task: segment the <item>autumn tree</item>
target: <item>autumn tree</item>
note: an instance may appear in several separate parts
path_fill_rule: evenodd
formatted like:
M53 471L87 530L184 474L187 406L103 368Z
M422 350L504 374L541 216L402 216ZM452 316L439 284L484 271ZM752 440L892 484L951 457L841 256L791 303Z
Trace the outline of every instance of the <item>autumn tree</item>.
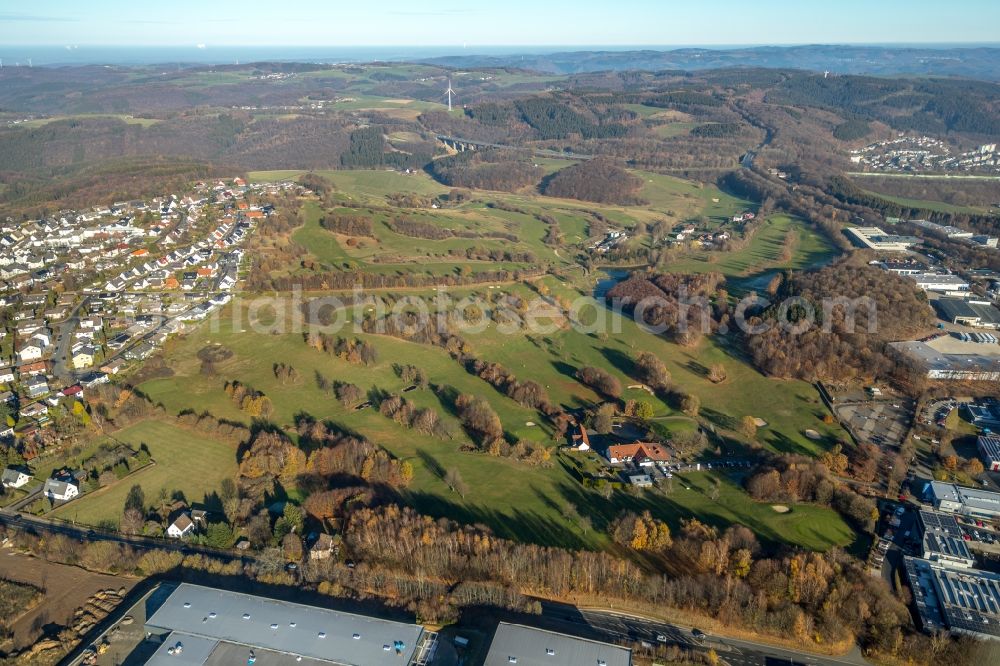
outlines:
M455 403L463 425L474 437L482 447L502 438L504 433L502 424L499 417L487 401L483 398L466 394L462 394L457 398Z
M636 551L662 553L670 547L672 542L669 526L664 522L652 517L651 513L647 510L640 514L626 512L618 516L609 527L609 532L616 543Z
M460 472L457 468L449 468L445 474L444 480L445 482L453 492L456 492L464 499L469 489Z
M697 395L691 394L685 394L681 400L681 408L684 413L693 418L695 418L699 415L701 405L700 400Z
M650 352L644 351L636 357L635 362L636 373L638 377L644 384L657 391L665 390L669 387L671 380L671 376L665 364L655 355Z
M823 453L820 457L820 461L833 473L837 475L841 475L845 473L849 464L849 460L847 456L842 453L842 446L838 443L830 450Z
M121 531L126 534L134 535L142 532L146 511L144 491L140 485L136 484L131 487L125 500L122 518L120 522Z
M964 471L969 475L975 477L983 473L985 468L981 461L977 458L973 457L973 458L968 459L963 467Z
M608 398L617 400L622 395L622 387L620 381L615 377L606 371L602 369L590 366L586 366L579 369L576 374L576 378L582 383L592 389L596 392Z
M720 383L726 380L727 376L727 372L725 366L721 364L714 364L709 368L707 376L710 381L714 383Z

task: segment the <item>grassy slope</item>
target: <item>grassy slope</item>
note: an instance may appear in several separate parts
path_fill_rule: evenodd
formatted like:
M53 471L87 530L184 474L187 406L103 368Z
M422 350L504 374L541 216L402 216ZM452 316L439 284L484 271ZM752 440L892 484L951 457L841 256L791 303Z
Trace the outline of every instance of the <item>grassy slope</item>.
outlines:
M760 289L766 286L768 278L777 270L801 269L824 263L832 258L836 251L827 239L805 225L798 219L780 215L769 217L744 249L728 253L708 252L697 252L663 267L670 272L687 273L720 272L729 278L734 291L746 288ZM784 260L782 256L786 234L794 230L796 237L791 260Z
M956 205L934 200L924 199L917 199L895 196L873 191L868 191L869 193L904 206L915 208L921 208L944 213L963 214L983 214L989 212L989 207L965 206Z
M415 464L415 478L407 499L422 511L490 525L499 534L547 544L593 547L607 546L602 524L624 508L648 508L674 523L683 515L695 515L713 524L746 523L767 538L819 549L851 541L852 532L831 510L801 506L785 516L751 503L737 484L723 483L718 503L694 489L706 481L697 475L688 480L691 491L675 490L668 499L651 493L638 498L619 492L610 503L582 487L570 471L576 463L570 456L556 456L552 468L532 468L518 463L457 451L461 441L441 441L406 430L370 410L350 411L315 387L314 372L369 388L398 391L404 387L391 368L393 362L415 362L427 371L432 381L488 398L511 437L553 443L550 429L536 412L523 408L464 370L442 350L383 337L343 332L372 340L381 358L374 367L361 368L305 347L298 332L272 334L244 332L247 324L226 315L215 332L205 325L168 351L177 376L145 383L142 389L173 412L192 407L225 418L247 421L221 390L226 379L239 379L269 394L275 404L275 421L287 427L299 411L327 419L365 436ZM721 342L708 339L690 350L643 333L627 318L607 336L562 330L529 338L522 333L501 336L491 327L479 335L464 335L477 356L504 364L521 378L540 381L555 401L572 408L592 403L598 397L571 378L577 368L590 364L612 371L628 386L629 360L643 349L663 358L679 387L700 396L708 422L725 431L745 415L759 416L770 424L760 432L761 443L775 450L814 453L844 433L821 424L823 410L813 389L806 383L776 381L761 376ZM479 193L485 201L501 199L530 211L553 215L571 242L586 234L586 210L598 210L623 225L663 218L682 220L704 215L720 225L747 203L711 188L660 175L640 172L648 207L615 207L522 194ZM366 263L378 254L406 254L427 270L426 252L436 245L462 241L425 241L400 237L377 223L378 247L349 248L311 221L295 238L325 261ZM545 228L531 216L488 209L480 202L449 210L419 213L438 224L513 230L541 258L568 266L540 242ZM388 192L440 193L445 189L421 173L412 176L386 171L335 171L324 173L346 197L382 205ZM780 218L764 229L745 254L703 268L736 274L771 267L792 221ZM233 359L219 365L216 377L201 376L195 354L203 345L218 341L235 351ZM624 397L650 400L665 432L689 429L694 425L663 402L633 388ZM564 283L551 276L542 280L553 294L572 298L591 293L593 280L571 270ZM458 468L471 490L465 499L450 491L440 478L442 469ZM808 263L821 243L802 230L792 265ZM293 365L302 376L294 386L279 386L270 367L279 361ZM595 517L595 530L586 531L563 514L568 501ZM405 396L422 406L431 406L454 422L447 408L431 391L413 391ZM705 379L705 369L716 362L726 366L729 378L718 386ZM253 173L257 179L289 178L297 172ZM485 287L452 292L456 298L472 292L484 297L495 292ZM820 444L803 437L808 427L828 436ZM534 296L524 285L505 288L521 295ZM370 270L386 270L384 264L370 264ZM725 447L740 449L735 440Z
M228 399L223 390L225 380L238 379L264 391L275 403L275 422L289 427L295 414L305 412L364 435L415 465L415 479L408 499L422 511L488 524L501 534L543 543L597 547L606 544L603 534L584 531L562 515L567 500L581 506L604 501L582 488L558 460L552 468L544 469L457 451L461 441L442 441L405 430L371 410L350 411L316 388L313 374L317 369L329 378L353 382L365 389L401 390L403 385L391 368L393 362L415 362L429 373L431 381L487 397L512 437L553 443L548 429L536 413L520 406L465 371L442 350L384 337L360 335L375 342L380 360L375 366L363 369L306 347L297 333L278 335L242 332L247 326L226 315L214 333L205 325L168 351L177 376L143 383L142 389L172 412L191 407L229 419L249 421ZM491 329L481 335L466 335L476 355L505 364L522 378L532 378L544 384L554 400L572 407L591 402L597 397L568 376L580 365L599 365L617 374L626 385L633 382L620 370L639 349L651 350L665 360L679 385L701 396L709 421L725 427L746 414L762 417L771 425L759 435L765 445L778 450L812 453L821 447L801 433L811 427L836 438L844 434L821 424L822 408L809 384L766 379L710 341L691 351L640 332L631 321L624 320L621 333L602 341L597 337L566 330L546 337L552 339L537 346L521 334L501 336ZM209 342L221 342L236 353L233 358L219 365L217 377L200 376L195 352ZM692 501L686 510L720 524L749 518L736 510L749 499L734 486L730 513ZM762 534L812 547L821 547L791 527L792 517L775 515L769 508L752 519L775 521L782 526L762 529ZM458 468L471 490L464 500L450 491L440 478L440 469ZM301 376L296 385L280 386L274 377L270 365L280 360L297 368ZM448 410L430 390L406 393L407 398L447 415ZM718 362L726 365L730 378L718 386L703 378L703 366ZM831 511L808 508L833 527L833 535L846 533L843 524ZM669 405L653 400L658 418L677 417ZM667 430L691 427L685 418L662 421ZM630 504L630 497L622 492L612 504L616 511ZM655 508L658 515L673 519L675 513L662 504ZM546 278L554 293L573 288ZM633 389L625 397L648 398L647 394ZM688 500L675 493L671 501L687 505ZM850 541L839 536L820 545ZM767 404L757 404L759 395L769 395Z

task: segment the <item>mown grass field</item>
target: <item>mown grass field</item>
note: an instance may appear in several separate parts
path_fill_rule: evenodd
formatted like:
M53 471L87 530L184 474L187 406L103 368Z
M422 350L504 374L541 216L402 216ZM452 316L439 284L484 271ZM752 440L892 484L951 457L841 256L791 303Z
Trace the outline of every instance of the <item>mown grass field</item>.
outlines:
M608 502L580 485L562 456L553 456L554 465L545 468L458 450L464 439L448 404L429 389L404 393L419 406L431 406L456 427L457 439L442 440L407 430L370 409L357 411L343 406L316 386L315 373L359 385L362 389L399 392L406 386L393 370L393 363L414 363L427 371L431 382L485 397L499 414L509 437L556 445L551 428L538 412L521 406L469 373L440 348L347 330L341 334L373 342L380 358L374 366L360 367L307 347L297 332L252 332L244 312L238 318L228 309L215 330L207 324L185 338L168 344L167 357L176 375L143 383L141 389L173 413L188 408L208 411L221 418L250 422L224 394L224 382L236 379L266 393L274 403L273 422L290 429L297 414L308 414L369 438L415 466L415 477L406 499L429 514L488 524L501 535L542 543L586 547L605 547L608 541L600 529L586 531L565 513L567 502L582 508ZM758 433L762 444L773 450L813 454L846 434L821 422L824 410L810 384L767 379L752 369L722 341L706 339L697 348L683 348L640 331L631 320L622 319L618 331L606 336L562 329L544 335L500 334L491 326L479 334L465 334L472 353L482 359L500 362L521 378L540 381L553 400L569 408L591 405L599 397L572 378L577 368L587 365L599 366L618 376L625 387L636 382L629 377L631 359L643 349L662 357L678 386L701 397L705 421L724 435L723 454L739 455L743 446L732 432L745 414L764 419L769 424ZM749 499L736 484L716 503L706 504L693 495L672 494L671 500L691 514L720 525L746 520L774 524L761 532L778 540L814 548L850 541L850 531L831 510L809 507L780 516L769 509L747 515ZM694 427L670 405L632 388L623 397L649 400L654 407L656 423L665 435ZM234 352L231 359L218 364L216 376L201 375L197 350L218 342ZM808 512L831 527L827 536L804 534L796 524ZM464 499L450 490L441 478L448 469L458 469L470 490ZM554 295L580 295L581 285L548 277L541 281ZM676 521L681 509L647 495L648 508L665 519ZM292 364L300 375L294 383L282 385L274 376L272 363ZM713 362L726 366L728 380L713 385L704 374ZM606 512L616 513L638 501L626 492L618 492ZM484 298L494 291L484 287L455 292L455 298L475 292ZM827 437L819 443L805 437L805 429L816 429ZM503 289L531 297L528 287L516 285ZM364 313L348 312L345 316L350 322Z
M169 496L176 492L181 492L189 503L202 503L208 495L218 491L223 478L235 478L237 468L236 447L178 427L167 421L149 420L133 425L114 434L115 438L136 448L141 444L146 444L156 464L148 466L107 487L84 495L52 512L51 516L87 525L117 525L129 490L134 484L142 486L148 504L153 504L164 490Z
M866 191L885 200L891 201L900 205L915 208L921 208L938 212L957 214L983 214L989 212L990 206L965 206L950 204L945 202L927 199L920 199L908 198L890 195L874 191Z
M654 131L661 138L670 138L689 134L695 128L702 124L697 122L671 122L657 126Z
M726 276L736 292L751 289L763 289L775 271L796 270L819 266L831 260L836 254L836 250L826 238L797 219L782 215L768 217L746 248L729 252L696 252L665 265L664 270L677 273L694 273L717 272ZM789 233L794 234L791 257L784 258L785 240Z
M361 367L305 346L301 332L288 325L299 305L285 302L284 328L251 326L244 306L229 305L220 319L166 345L165 351L175 376L145 382L140 388L173 414L188 408L247 423L251 420L232 403L223 389L225 381L238 380L268 394L275 408L271 420L291 432L297 416L307 414L363 436L413 464L416 473L405 499L424 513L488 525L500 535L545 544L594 548L609 547L605 525L624 509L648 510L677 526L681 517L694 516L717 526L745 523L767 540L821 549L850 542L854 532L830 509L797 505L786 515L752 502L736 480L720 477L719 498L712 501L704 472L679 480L670 494L616 491L610 501L583 487L577 475L578 454L553 454L551 466L541 467L459 450L468 440L452 411L451 400L429 389L404 393L419 407L432 407L454 428L455 439L443 440L405 429L371 409L346 408L317 386L316 372L330 381L352 382L368 392L401 392L405 387L392 365L412 363L427 371L431 384L485 397L500 417L508 438L559 447L551 426L539 412L521 406L463 368L442 349L354 330L365 310L345 310L343 335L370 341L379 353L376 364ZM682 347L644 332L627 317L615 318L603 305L592 302L580 311L586 324L601 316L604 325L582 330L560 321L548 331L501 333L493 322L476 332L460 332L476 358L501 363L519 378L540 382L552 400L570 410L590 406L601 399L574 378L581 366L598 366L618 377L624 388L634 385L632 361L641 351L653 352L665 362L678 389L701 398L701 422L717 433L713 446L724 456L744 456L747 443L736 431L744 415L764 419L758 443L775 451L815 455L847 434L822 422L825 410L809 383L767 379L750 366L732 339L707 337L694 347ZM527 284L487 285L450 290L450 298L475 297L487 303L501 292L537 300L540 290L569 301L589 297L602 273L585 274L573 256L586 240L592 210L627 228L645 221L707 218L717 228L750 205L713 187L653 173L637 172L647 206L608 206L525 193L477 192L473 202L438 210L399 209L401 214L453 229L509 232L519 237L516 243L485 238L432 241L401 236L387 227L388 211L374 215L374 238L348 240L318 226L321 210L315 202L306 204L306 223L292 237L322 263L335 267L381 271L452 272L476 263L449 257L449 251L474 245L525 249L560 271ZM752 280L774 270L811 265L827 258L832 248L797 220L778 216L766 222L746 249L730 253L694 253L667 270L720 271L734 280ZM447 190L424 174L409 175L391 171L324 171L342 200L385 208L387 194L401 192L435 196ZM654 428L663 436L692 430L697 424L671 404L636 387L624 389L623 398L650 401ZM196 352L217 342L233 352L232 357L215 365L215 375L202 374ZM542 243L546 226L534 216L543 213L556 219L567 242L558 252ZM462 498L443 482L446 470L459 471L470 491ZM296 368L298 379L284 385L274 376L273 364L281 362ZM727 380L717 384L707 380L707 369L716 363L726 368ZM252 173L255 180L294 178L298 171ZM567 505L594 519L593 530L581 525ZM526 212L503 211L485 204L500 200ZM796 235L790 259L782 258L787 234ZM543 159L545 170L557 170L570 162ZM397 290L395 295L430 296L433 291ZM818 442L804 436L809 428L822 434Z
M615 206L547 197L532 192L510 193L477 191L474 200L454 207L384 211L374 214L374 238L347 239L320 227L317 220L325 213L315 201L305 204L306 223L292 233L292 239L306 248L318 261L336 269L351 270L359 268L379 272L419 272L439 275L486 263L492 268L524 268L544 263L559 266L575 265L575 256L591 238L592 211L627 229L639 223L666 220L677 223L703 217L714 227L721 227L736 213L746 209L749 203L716 188L660 174L636 171L643 184L640 195L650 203L643 206ZM406 174L388 170L345 170L318 172L334 184L339 199L348 205L365 204L385 208L388 194L399 193L435 196L449 191L424 173ZM431 240L408 237L392 231L387 223L396 215L452 230L479 233L479 237ZM465 259L464 252L470 248L531 252L535 262L504 264ZM543 243L548 226L537 217L544 214L557 220L564 237L564 246L557 249ZM300 171L263 171L250 174L253 180L270 181L299 177ZM573 164L565 160L546 159L539 162L548 173ZM516 235L517 242L489 237L490 232ZM518 210L505 210L489 205L500 202ZM341 212L350 214L355 212L345 208Z

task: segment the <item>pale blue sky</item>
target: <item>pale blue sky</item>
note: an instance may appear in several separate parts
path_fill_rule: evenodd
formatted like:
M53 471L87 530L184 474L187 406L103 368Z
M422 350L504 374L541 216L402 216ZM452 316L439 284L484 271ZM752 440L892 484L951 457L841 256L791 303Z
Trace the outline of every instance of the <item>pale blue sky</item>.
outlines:
M200 44L223 46L286 45L348 46L371 45L526 45L716 45L834 43L926 43L995 42L1000 40L1000 0L682 0L388 0L350 1L166 0L158 3L139 0L0 0L0 45L115 45L186 46Z

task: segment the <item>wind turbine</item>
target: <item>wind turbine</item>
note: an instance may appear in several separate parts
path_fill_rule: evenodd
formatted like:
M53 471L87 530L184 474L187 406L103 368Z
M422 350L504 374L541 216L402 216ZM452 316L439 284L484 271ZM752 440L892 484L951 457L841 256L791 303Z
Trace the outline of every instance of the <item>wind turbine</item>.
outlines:
M448 86L445 92L448 98L448 111L451 112L452 110L452 95L455 94L451 84L451 80L449 76L448 81Z

